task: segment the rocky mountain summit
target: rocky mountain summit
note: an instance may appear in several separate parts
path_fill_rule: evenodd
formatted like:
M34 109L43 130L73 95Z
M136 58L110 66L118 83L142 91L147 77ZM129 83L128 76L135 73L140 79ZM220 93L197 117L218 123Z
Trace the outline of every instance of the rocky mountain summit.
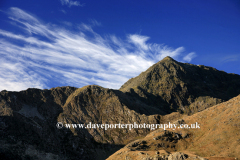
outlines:
M240 94L240 76L235 74L229 74L210 67L200 66L184 63L180 63L169 57L166 57L138 76L129 80L118 90L108 89L95 85L91 85L80 88L70 87L60 87L42 90L33 88L18 92L10 92L4 90L0 92L0 157L3 159L61 159L65 160L72 159L105 159L128 143L143 138L150 133L150 129L138 129L118 128L114 129L90 128L68 128L64 127L60 129L55 125L59 122L63 124L82 124L86 125L90 123L95 124L131 124L135 123L140 124L158 124L176 120L184 116L193 114L193 116L204 112L199 112L232 98ZM176 138L175 132L169 132L164 136L171 140L171 143L154 143L150 145L144 142L138 143L129 148L137 151L138 146L143 147L147 145L146 150L150 148L159 150L159 144L169 157L174 157L173 152L177 152L181 150L183 145L178 145L182 143L188 146L194 142L188 141L187 137ZM191 135L196 133L186 133ZM234 151L234 156L238 153ZM165 148L167 145L172 147ZM186 156L179 153L182 157Z
M136 77L131 79L124 84L119 90L123 92L133 96L145 103L154 107L159 108L167 113L171 113L173 111L181 111L190 114L203 110L214 105L230 99L236 96L240 93L240 76L235 74L229 74L223 71L219 71L214 68L201 65L196 65L185 63L181 63L176 61L170 57L167 57L152 66L147 70Z

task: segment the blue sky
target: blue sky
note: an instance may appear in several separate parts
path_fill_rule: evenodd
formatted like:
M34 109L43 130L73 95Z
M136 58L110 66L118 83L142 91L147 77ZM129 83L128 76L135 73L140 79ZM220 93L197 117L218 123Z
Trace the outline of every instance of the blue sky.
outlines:
M28 88L38 88L47 89L59 86L70 86L81 87L90 84L95 84L109 88L117 89L130 78L135 77L166 56L170 56L179 61L210 66L231 73L240 74L240 0L234 0L133 0L129 1L123 0L119 1L107 0L83 0L79 1L71 0L9 0L0 0L0 90L6 89L12 91L24 90Z

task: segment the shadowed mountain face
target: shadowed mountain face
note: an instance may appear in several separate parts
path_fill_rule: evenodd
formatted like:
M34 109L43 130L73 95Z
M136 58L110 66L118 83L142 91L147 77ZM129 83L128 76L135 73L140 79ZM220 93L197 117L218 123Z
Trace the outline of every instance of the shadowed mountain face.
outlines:
M148 133L149 129L128 130L127 128L119 129L109 129L107 130L99 128L84 129L69 129L65 128L59 129L56 126L57 122L61 122L64 124L91 124L133 124L134 122L138 124L149 123L160 123L160 115L151 115L147 116L137 112L139 106L142 110L146 109L146 113L151 114L155 111L161 113L154 108L147 111L147 106L143 104L136 105L126 95L119 91L108 89L93 85L81 88L65 87L54 88L49 90L29 89L25 91L17 92L13 92L1 91L0 96L0 156L11 159L80 159L100 159L105 159L125 144L137 137L142 137ZM128 109L129 106L135 110Z
M214 68L200 65L194 65L186 63L181 63L176 61L170 57L166 57L161 61L155 64L147 70L136 77L131 79L124 84L119 90L138 99L147 104L160 109L169 113L172 111L181 110L186 113L191 114L202 110L224 101L225 101L240 94L240 76L235 74L229 74L223 71L219 71Z
M169 57L166 57L135 78L131 79L127 82L118 90L107 89L99 86L94 85L86 86L81 88L67 87L59 87L48 90L33 89L29 89L25 91L17 92L0 91L0 157L4 157L4 159L105 159L124 145L133 140L143 137L151 131L148 129L134 129L130 130L126 128L105 130L100 128L83 129L70 129L63 127L61 130L56 127L57 122L61 122L64 124L120 124L133 124L134 122L138 124L156 124L166 122L180 117L180 113L168 114L177 111L184 112L191 114L212 106L240 94L240 76L223 72L210 67L192 65L178 62Z

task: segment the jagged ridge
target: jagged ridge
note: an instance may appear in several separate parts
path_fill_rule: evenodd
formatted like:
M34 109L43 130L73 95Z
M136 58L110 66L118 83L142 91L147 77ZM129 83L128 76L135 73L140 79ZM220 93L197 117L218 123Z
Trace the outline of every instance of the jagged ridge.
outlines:
M86 86L82 88L66 87L59 87L48 90L30 89L19 92L13 92L1 91L0 96L0 155L16 159L26 158L43 159L50 157L60 159L74 159L80 155L82 159L105 159L112 153L130 141L146 135L150 131L146 129L138 129L134 130L122 129L111 130L93 129L72 130L64 129L60 130L56 128L56 123L60 121L66 123L89 123L89 122L101 124L107 123L111 124L120 123L158 123L179 117L179 113L172 117L167 114L174 111L179 110L189 113L194 113L226 100L240 93L240 76L223 72L210 67L192 65L178 62L168 57L154 65L137 77L130 80L123 85L120 90L113 90L94 85Z

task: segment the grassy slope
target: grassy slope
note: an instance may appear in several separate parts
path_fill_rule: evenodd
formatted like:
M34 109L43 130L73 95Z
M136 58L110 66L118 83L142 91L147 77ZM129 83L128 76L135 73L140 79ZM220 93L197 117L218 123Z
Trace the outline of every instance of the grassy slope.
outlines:
M186 129L168 130L182 135L182 137L187 137L179 140L178 141L175 148L167 147L158 147L158 144L164 143L170 145L175 144L169 142L165 140L154 140L153 138L163 135L164 130L160 129L152 132L142 139L140 139L129 144L109 157L108 160L115 159L124 159L125 157L129 157L133 159L139 159L143 157L143 155L152 157L156 156L156 151L159 151L160 153L167 152L169 153L172 152L180 151L192 156L197 155L211 159L222 159L217 157L225 157L225 159L230 159L234 157L240 158L240 95L226 102L216 105L201 112L195 114L191 116L186 116L182 117L186 124L192 124L198 122L200 125L200 129ZM145 148L141 148L142 142L146 145ZM138 148L132 146L138 142ZM145 154L141 154L141 152Z

